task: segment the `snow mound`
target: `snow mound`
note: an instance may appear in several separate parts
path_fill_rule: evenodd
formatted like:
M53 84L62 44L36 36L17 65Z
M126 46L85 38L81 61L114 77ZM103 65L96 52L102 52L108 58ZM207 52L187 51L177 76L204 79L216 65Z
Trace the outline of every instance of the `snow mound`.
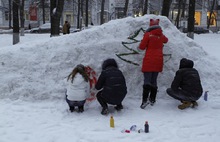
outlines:
M45 39L38 42L27 42L11 48L11 50L4 48L0 49L1 55L0 53L1 68L0 73L1 79L0 86L0 98L21 99L28 100L63 99L66 85L66 78L73 68L80 63L91 66L97 73L99 75L101 71L101 65L103 61L108 58L116 58L120 68L125 75L128 88L128 98L136 99L140 100L143 81L143 76L141 70L141 63L144 52L123 57L126 59L140 64L140 66L136 66L128 63L118 58L116 54L132 52L123 46L122 41L127 42L133 42L127 37L141 28L146 29L148 28L150 18L159 18L163 33L169 38L169 42L164 47L164 54L171 54L171 59L165 57L164 68L163 72L159 74L158 81L158 85L159 89L158 96L159 99L164 99L166 95L165 91L170 85L179 66L179 60L184 57L194 60L195 68L199 71L204 89L205 90L220 90L220 86L211 85L207 82L215 82L212 80L220 81L220 72L219 61L212 62L212 60L202 48L202 47L182 33L164 16L146 15L145 16L136 18L129 17L123 19L113 20L100 26L95 26L92 28L73 34ZM138 43L128 44L129 48L136 50ZM140 32L135 39L141 40L144 32ZM210 68L216 68L216 70L210 70ZM209 77L210 75L215 76L215 78Z

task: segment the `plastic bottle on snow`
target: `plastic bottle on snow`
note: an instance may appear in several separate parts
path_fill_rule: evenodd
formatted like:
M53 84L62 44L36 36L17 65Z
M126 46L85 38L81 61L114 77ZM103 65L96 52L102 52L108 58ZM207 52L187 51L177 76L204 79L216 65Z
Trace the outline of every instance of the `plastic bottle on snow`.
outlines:
M114 128L115 127L114 124L114 119L112 115L110 118L110 127Z
M130 128L130 131L136 131L137 126L136 125L132 125Z
M149 133L149 126L148 121L146 121L144 127L145 127L144 131L146 132L144 133Z
M204 96L204 100L207 101L208 99L208 91L205 91Z

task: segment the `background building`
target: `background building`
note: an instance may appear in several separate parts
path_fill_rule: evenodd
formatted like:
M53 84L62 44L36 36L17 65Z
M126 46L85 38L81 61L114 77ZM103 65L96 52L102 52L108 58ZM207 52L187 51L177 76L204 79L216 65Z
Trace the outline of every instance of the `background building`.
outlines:
M24 16L25 20L25 28L31 27L35 27L39 26L43 24L43 7L41 1L37 0L25 0ZM104 15L104 23L114 19L119 19L124 17L124 8L125 0L105 0ZM213 1L214 0L196 0L195 15L195 26L207 27L207 23ZM65 20L69 21L72 27L75 29L78 21L78 3L77 5L78 0L65 0L64 7L60 23L62 26ZM101 0L89 0L89 19L88 24L100 25ZM9 0L0 0L0 27L9 27ZM138 0L129 0L127 15L134 17L143 15L143 5L142 1ZM163 0L148 0L149 4L148 5L148 13L151 14L160 15L162 10ZM220 0L216 0L216 2L210 24L210 29L218 30L217 26L220 19L218 15L220 14ZM168 17L175 25L177 20L178 15L178 11L181 13L184 11L182 9L179 11L179 0L173 0L170 9L170 13ZM188 6L189 0L186 0L184 14L185 15L179 18L179 27L187 27L188 10ZM50 22L50 0L45 0L44 8L45 20L46 23ZM79 20L81 26L84 27L85 25L85 4L82 11L84 12L80 12L80 16Z

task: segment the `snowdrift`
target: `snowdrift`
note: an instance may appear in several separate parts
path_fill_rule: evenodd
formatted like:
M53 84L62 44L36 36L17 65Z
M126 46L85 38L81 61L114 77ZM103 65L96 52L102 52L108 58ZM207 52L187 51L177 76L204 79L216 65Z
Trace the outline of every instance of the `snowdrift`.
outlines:
M128 89L128 93L127 98L130 98L140 100L142 91L143 77L141 70L141 66L137 66L128 63L118 58L115 54L124 53L129 53L130 51L122 45L122 41L127 42L133 42L127 37L129 36L141 28L146 29L148 28L150 18L159 18L163 33L169 38L169 42L164 47L164 53L172 55L170 59L165 59L163 72L159 74L158 81L159 92L158 93L158 99L166 99L166 94L165 90L169 87L179 66L179 60L184 57L193 60L200 74L204 90L220 90L220 86L209 84L210 80L218 82L220 79L220 65L219 61L210 60L211 57L196 43L178 30L165 16L146 15L145 16L137 18L130 17L117 20L113 20L105 24L73 34L46 39L42 41L25 43L15 47L6 47L0 49L0 62L1 60L0 71L1 80L0 85L0 98L20 99L29 100L63 99L66 85L66 78L72 69L79 63L92 67L97 73L99 75L101 71L101 65L103 61L108 58L115 58L117 61L126 78ZM123 56L128 60L141 64L144 51L139 54ZM138 43L128 44L129 48L136 50ZM143 32L140 32L135 39L139 40L143 37ZM209 74L215 74L216 78L209 78ZM216 70L209 70L209 68L216 68Z

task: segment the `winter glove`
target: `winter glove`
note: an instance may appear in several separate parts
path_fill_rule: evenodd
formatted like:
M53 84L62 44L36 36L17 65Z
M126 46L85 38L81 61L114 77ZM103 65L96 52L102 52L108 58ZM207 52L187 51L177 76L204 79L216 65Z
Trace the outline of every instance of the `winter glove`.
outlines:
M140 49L138 45L137 50L138 52L142 52L143 50Z

